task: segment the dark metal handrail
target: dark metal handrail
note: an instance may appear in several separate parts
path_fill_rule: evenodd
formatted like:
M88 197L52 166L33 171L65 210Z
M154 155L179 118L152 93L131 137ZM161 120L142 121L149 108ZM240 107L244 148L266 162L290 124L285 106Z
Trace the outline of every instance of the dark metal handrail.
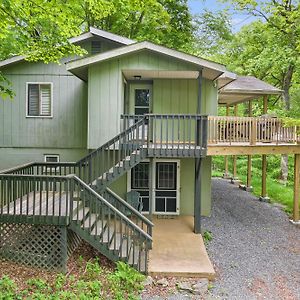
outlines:
M148 252L152 244L152 237L135 223L125 214L110 203L79 178L75 175L59 176L12 174L0 174L0 220L11 222L23 222L33 224L43 224L66 225L71 224L72 228L76 228L76 233L81 234L83 238L88 238L101 249L105 248L107 253L110 258L123 259L140 271L147 271L147 262ZM148 220L147 225L152 228L152 223Z

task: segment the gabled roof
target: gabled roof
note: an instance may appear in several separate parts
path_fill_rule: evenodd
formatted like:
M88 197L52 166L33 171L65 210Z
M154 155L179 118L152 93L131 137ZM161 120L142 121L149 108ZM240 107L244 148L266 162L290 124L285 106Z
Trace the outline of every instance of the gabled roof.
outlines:
M237 76L237 79L228 84L219 90L219 103L221 104L230 105L251 100L256 99L262 96L267 95L280 95L283 91L255 77L251 76Z
M91 65L130 54L136 53L140 51L147 50L183 61L197 66L203 70L203 77L213 80L220 76L220 75L226 71L225 66L211 61L207 60L191 55L175 50L162 46L154 44L150 42L144 41L115 49L110 51L105 52L92 56L73 61L67 63L67 70L71 72L77 76L82 79L87 80L88 74L88 67Z
M91 38L95 36L98 37L102 38L121 44L125 45L129 45L137 42L135 41L122 36L112 33L102 30L92 27L90 27L89 32L85 33L82 34L76 37L69 39L70 43L77 43Z
M135 41L109 32L91 27L90 28L89 32L84 33L76 37L68 39L70 43L78 43L87 40L96 36L111 41L118 43L122 45L129 45L137 42ZM12 57L2 61L0 61L0 68L5 66L25 60L25 56L14 56Z

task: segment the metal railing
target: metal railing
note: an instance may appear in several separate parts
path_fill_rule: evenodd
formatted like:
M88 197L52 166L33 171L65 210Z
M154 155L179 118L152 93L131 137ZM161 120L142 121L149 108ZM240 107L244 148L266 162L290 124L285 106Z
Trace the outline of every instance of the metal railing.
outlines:
M81 226L81 230L86 234L88 241L90 237L93 243L98 243L105 247L107 252L111 252L114 257L118 260L124 260L130 265L139 271L147 273L148 257L148 253L152 246L152 237L138 226L127 216L103 197L98 194L79 178L74 177L73 183L75 196L81 192L80 205L77 204L75 209L71 209L70 219L74 222ZM152 228L153 224L147 219L147 225ZM71 207L74 207L74 201L71 201ZM83 221L82 216L87 216Z
M146 132L144 134L147 138L147 148L149 154L149 148L156 155L166 156L169 150L172 155L183 156L192 156L197 155L197 150L201 150L201 154L205 154L207 143L207 116L187 114L147 114L142 116L136 115L122 115L124 128L126 128L134 123L144 118L147 120L144 128Z
M257 143L272 143L276 144L287 143L298 143L300 139L296 126L286 127L281 119L277 118L263 117L223 117L208 116L208 144L226 143L230 144L235 143L247 143L254 146Z
M130 205L119 196L111 190L108 187L103 193L103 197L110 203L120 211L127 216L129 216L134 223L140 228L151 236L152 236L152 233L153 223L138 211ZM135 217L138 216L140 217Z

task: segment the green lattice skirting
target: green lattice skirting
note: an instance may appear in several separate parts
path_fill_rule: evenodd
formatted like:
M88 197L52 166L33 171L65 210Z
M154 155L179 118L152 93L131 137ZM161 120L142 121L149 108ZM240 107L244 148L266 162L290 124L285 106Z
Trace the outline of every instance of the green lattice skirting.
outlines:
M0 223L0 258L10 260L19 263L48 270L53 270L61 272L65 272L68 258L72 252L80 243L80 238L72 231L68 230L66 226L33 225L27 224L18 224Z

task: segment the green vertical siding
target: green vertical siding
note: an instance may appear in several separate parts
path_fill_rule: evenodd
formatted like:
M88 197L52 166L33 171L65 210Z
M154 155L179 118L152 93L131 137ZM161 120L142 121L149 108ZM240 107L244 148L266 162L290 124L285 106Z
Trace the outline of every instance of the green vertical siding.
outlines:
M121 124L120 115L124 113L124 79L121 71L130 69L139 70L198 70L195 66L170 58L156 54L146 50L135 54L93 65L89 69L89 96L88 119L88 148L93 149L101 145L120 132ZM196 93L195 87L196 81L181 81L181 88L178 88L176 79L175 81L166 81L166 84L170 84L169 91L172 91L176 88L179 94L173 92L168 95L175 97L180 104L179 110L181 106L185 109L185 105L182 101L179 96L181 93L191 100ZM158 100L160 97L165 99L168 92L162 85L159 87L163 82L156 81L157 86L157 92L153 91L153 97L154 105L156 105L156 92ZM191 114L195 104L191 102L187 108ZM176 109L174 112L179 112L177 108ZM159 95L160 90L162 94ZM161 109L168 109L165 107Z
M9 168L26 163L33 162L44 162L44 154L55 155L60 155L60 161L65 162L74 162L78 160L87 154L87 149L65 149L43 148L0 148L0 170L3 170Z
M194 187L195 165L195 160L190 158L180 159L180 215L194 215ZM210 159L205 158L203 162L203 167L207 169L207 176L203 177L203 182L205 189L202 189L202 193L201 214L204 216L209 216L211 207L210 200L211 202L210 195L211 194L206 191L206 187L210 187ZM127 187L127 175L122 176L109 187L124 199L126 199Z
M4 73L11 82L15 97L11 100L0 100L0 123L3 124L0 128L0 147L61 148L86 148L87 132L87 92L86 83L67 72L64 65L22 62L20 62L0 70ZM26 82L53 82L53 118L26 118Z

